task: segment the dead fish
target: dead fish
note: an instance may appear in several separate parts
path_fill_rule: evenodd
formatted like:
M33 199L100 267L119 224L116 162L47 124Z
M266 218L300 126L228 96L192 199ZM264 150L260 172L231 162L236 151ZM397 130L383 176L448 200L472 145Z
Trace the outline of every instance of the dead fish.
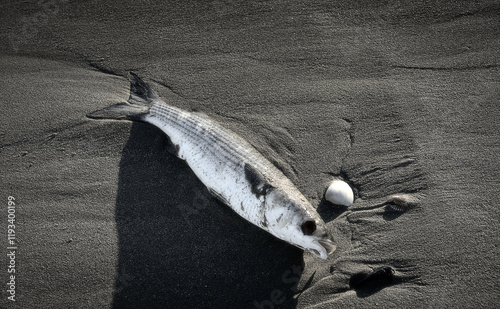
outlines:
M328 232L325 224L314 208L287 177L282 172L266 159L252 146L241 137L217 123L205 115L187 111L168 105L158 97L148 85L134 73L130 73L130 94L128 102L124 102L87 114L90 119L113 119L139 121L149 123L159 128L168 135L174 146L176 156L186 161L195 174L207 187L211 193L245 219L282 240L324 259L337 248Z

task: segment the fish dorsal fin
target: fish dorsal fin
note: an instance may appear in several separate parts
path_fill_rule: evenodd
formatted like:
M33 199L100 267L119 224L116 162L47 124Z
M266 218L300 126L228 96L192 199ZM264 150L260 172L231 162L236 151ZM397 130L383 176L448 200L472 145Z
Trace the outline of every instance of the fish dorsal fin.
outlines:
M244 166L245 178L250 185L252 193L258 198L267 195L274 187L268 182L263 174L251 165L245 162Z
M140 78L134 73L130 71L129 75L130 85L130 95L128 100L131 104L138 103L150 102L158 99L158 97L154 91Z

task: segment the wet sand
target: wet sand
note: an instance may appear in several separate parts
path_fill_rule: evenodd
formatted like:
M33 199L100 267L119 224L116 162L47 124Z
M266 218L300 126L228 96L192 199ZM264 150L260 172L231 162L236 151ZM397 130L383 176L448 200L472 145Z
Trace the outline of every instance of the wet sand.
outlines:
M28 4L11 1L2 5L0 59L1 90L0 155L3 208L0 237L7 240L7 196L16 198L16 302L9 301L5 290L0 301L1 308L367 308L471 308L495 308L500 301L499 217L500 136L499 5L492 1L478 3L440 1L431 6L408 1L382 5L369 2L339 2L221 1L140 5L131 1L84 2L58 1ZM287 244L248 223L210 195L186 164L167 152L167 139L159 129L143 123L89 120L85 113L128 99L129 85L126 77L129 70L139 74L167 103L189 110L200 110L245 138L286 174L321 213L338 247L326 262ZM355 191L355 203L349 208L334 206L323 200L324 189L335 176L348 181ZM401 212L394 207L394 194L405 194L414 200ZM385 267L394 274L363 281L365 275ZM1 283L8 283L7 258L2 259Z

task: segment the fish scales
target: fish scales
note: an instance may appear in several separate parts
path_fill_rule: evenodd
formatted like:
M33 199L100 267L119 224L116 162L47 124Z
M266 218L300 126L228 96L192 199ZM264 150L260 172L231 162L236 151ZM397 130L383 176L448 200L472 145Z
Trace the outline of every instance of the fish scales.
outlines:
M187 162L201 181L207 185L212 191L220 196L238 213L247 217L249 221L260 226L265 222L263 212L259 210L263 205L263 199L247 193L251 192L250 185L245 179L243 170L245 163L252 164L259 168L269 169L269 165L258 161L252 146L248 145L241 145L242 141L213 122L194 114L186 114L178 109L162 104L154 104L151 108L151 112L144 120L160 127L170 138L171 142L179 146L179 156ZM214 176L222 173L226 176L218 182L211 181Z
M207 146L213 146L206 149L214 155L223 156L223 159L230 161L237 166L243 162L251 164L256 168L268 171L266 174L281 176L278 179L285 179L284 174L268 162L265 162L259 153L248 143L212 121L193 114L183 117L179 117L180 113L179 110L163 104L153 105L149 118L156 118L163 123L166 130L170 127L177 130L181 134L185 134L191 139Z
M210 141L219 144L225 152L232 156L224 158L237 162L242 160L251 161L256 161L253 151L253 147L248 144L245 150L242 144L247 144L247 142L237 138L237 136L230 134L212 121L196 115L192 113L180 118L183 112L176 108L162 104L155 104L151 109L151 113L148 117L155 117L159 120L169 124L180 132L186 130L185 134L189 135L190 138ZM258 161L253 163L262 165ZM269 168L268 163L265 168Z

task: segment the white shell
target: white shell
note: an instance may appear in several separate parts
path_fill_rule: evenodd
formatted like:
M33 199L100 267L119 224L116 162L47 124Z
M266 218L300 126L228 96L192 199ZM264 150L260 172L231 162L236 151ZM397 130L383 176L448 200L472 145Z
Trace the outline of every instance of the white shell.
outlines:
M349 206L353 204L354 198L353 190L351 188L347 183L341 180L334 180L327 189L325 193L325 199L334 204L346 206Z

